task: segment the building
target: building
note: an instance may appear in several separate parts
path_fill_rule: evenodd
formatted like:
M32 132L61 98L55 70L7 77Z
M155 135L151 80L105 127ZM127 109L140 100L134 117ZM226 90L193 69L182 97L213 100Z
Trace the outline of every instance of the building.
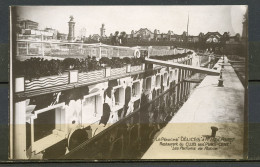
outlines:
M183 40L182 35L175 34L171 36L171 41L176 42L183 42Z
M131 32L131 38L139 40L147 40L149 41L154 38L154 34L149 30L146 28L142 28L137 31L136 32L132 31Z
M237 44L241 42L241 37L239 33L237 33L237 34L233 36L229 36L228 40L226 40L226 43L229 44Z
M199 42L199 36L188 36L188 42L195 43Z
M21 29L28 29L37 30L38 29L38 25L40 25L36 22L31 20L18 20L18 25L19 25Z
M53 34L52 39L57 40L57 36L58 32L56 29L50 28L45 28L45 30L43 31L49 32Z
M204 41L207 43L220 43L222 36L219 32L209 32L205 34L204 37Z
M20 40L39 40L43 41L50 40L57 40L57 31L55 30L51 31L45 30L41 30L27 29L23 29L20 34L17 35L17 38ZM53 32L54 31L56 32Z
M68 34L57 32L57 39L62 41L66 41L68 38Z
M190 43L189 47L204 47L208 44L221 45L227 43L231 43L235 44L241 43L241 39L242 39L239 34L232 36L227 32L225 32L222 34L216 31L217 32L208 32L205 34L201 32L197 35L190 35L185 31L181 34L176 34L171 30L170 29L167 33L163 33L156 29L152 31L147 28L141 28L137 31L131 29L131 33L123 35L127 42L122 46L128 46L143 45L147 46L152 45L152 46L159 45L178 45L178 43L181 48L186 43ZM91 43L100 42L113 45L111 41L112 41L113 36L112 32L109 36L104 35L105 31L104 25L103 23L100 29L100 36L99 34L95 34L91 35L83 41L87 43ZM118 36L119 38L126 32L122 31L120 32L118 31L120 35ZM198 43L203 44L207 44L205 45L197 45Z
M57 30L52 28L48 28L48 27L43 30L39 30L38 27L38 23L30 20L20 20L19 22L18 20L18 25L19 29L17 37L17 39L22 40L57 40L58 31Z
M73 41L75 38L75 26L74 17L72 16L70 16L70 21L68 22L69 30L68 37L68 41Z

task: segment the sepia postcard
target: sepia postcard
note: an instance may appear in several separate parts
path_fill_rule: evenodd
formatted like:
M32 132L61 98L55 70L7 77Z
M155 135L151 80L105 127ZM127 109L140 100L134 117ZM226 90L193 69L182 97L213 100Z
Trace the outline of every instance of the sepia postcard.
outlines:
M176 6L172 5L152 6L10 6L10 104L9 121L10 133L9 160L125 160L190 160L207 159L240 160L247 159L247 73L248 9L246 5L220 5Z

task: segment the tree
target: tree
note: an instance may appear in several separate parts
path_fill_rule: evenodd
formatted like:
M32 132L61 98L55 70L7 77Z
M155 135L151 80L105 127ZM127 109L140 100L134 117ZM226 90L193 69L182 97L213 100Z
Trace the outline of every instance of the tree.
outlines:
M221 39L221 43L226 43L226 41L228 41L230 37L230 33L228 32L224 32L224 33Z
M235 37L235 41L240 41L240 34L238 33L236 33Z
M116 31L114 35L115 36L112 36L111 40L111 44L114 45L119 45L119 36L118 38L119 31Z
M120 45L121 45L125 46L127 42L127 36L126 32L122 31L124 32L121 32L119 38L121 42L120 41Z

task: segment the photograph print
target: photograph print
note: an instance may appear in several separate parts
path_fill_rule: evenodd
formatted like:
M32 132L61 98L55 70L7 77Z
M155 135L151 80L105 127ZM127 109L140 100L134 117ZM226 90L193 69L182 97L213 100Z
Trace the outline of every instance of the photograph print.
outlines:
M247 48L248 34L248 9L246 5L220 5L176 6L172 5L144 6L10 6L10 100L9 123L10 131L9 160L82 160L86 161L101 160L194 160L207 159L240 160L247 159L247 99L245 95L247 91L247 66L248 52Z

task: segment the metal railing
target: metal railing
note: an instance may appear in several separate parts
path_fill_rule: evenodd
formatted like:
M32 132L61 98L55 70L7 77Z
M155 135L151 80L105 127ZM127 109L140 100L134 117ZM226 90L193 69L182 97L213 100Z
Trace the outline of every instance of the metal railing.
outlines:
M155 55L159 56L168 55L172 55L181 54L187 52L187 50L182 48L168 49L161 49L150 47L134 47L116 46L99 43L88 44L84 43L75 43L69 42L53 41L33 40L29 38L27 39L17 39L16 44L16 51L15 55L18 57L22 57L29 58L33 56L35 57L52 58L50 57L61 58L66 58L70 57L77 58L87 57L87 56L100 58L105 57L111 58L112 57L134 57L136 53L136 50L147 50L149 55L153 56Z
M42 41L22 40L17 40L17 46L16 55L17 57L22 56L26 56L31 57L29 56L54 57L64 58L71 57L87 57L87 56L100 58L103 57L109 57L107 58L116 57L134 57L135 48L126 47L120 46L115 46L107 45L100 43L89 44L79 43L60 42L58 41Z

